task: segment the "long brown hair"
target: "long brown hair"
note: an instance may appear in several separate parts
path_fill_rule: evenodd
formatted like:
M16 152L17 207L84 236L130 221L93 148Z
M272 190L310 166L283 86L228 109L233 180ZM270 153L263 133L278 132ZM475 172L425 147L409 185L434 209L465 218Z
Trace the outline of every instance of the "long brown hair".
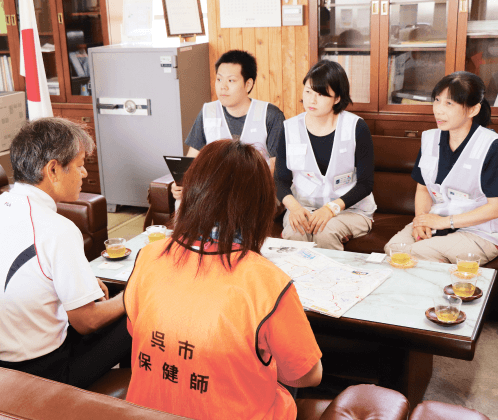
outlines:
M200 240L199 259L199 268L205 251L204 245L212 241L210 236L213 228L218 227L218 252L224 267L232 268L230 255L235 237L239 237L241 241L238 262L250 251L259 253L264 241L271 231L276 203L275 186L268 165L260 153L251 145L231 140L219 140L206 145L195 159L183 178L183 190L181 204L177 212L176 223L171 240L164 252L169 254L175 242L180 242L186 247L177 263L186 256L187 248L192 246L194 242Z

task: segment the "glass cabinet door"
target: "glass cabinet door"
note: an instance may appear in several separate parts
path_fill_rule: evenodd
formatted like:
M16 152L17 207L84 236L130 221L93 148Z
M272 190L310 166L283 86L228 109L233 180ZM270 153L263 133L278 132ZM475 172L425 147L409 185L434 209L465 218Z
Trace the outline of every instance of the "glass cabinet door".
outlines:
M46 0L34 0L34 6L40 43L47 81L49 92L51 96L51 102L65 102L65 92L62 75L62 71L61 53L59 49L57 40L59 36L56 26L53 21L53 4Z
M431 92L436 84L444 75L453 70L454 62L454 57L448 57L447 53L450 49L450 43L455 43L455 35L449 34L448 27L449 3L445 0L417 1L411 0L391 0L387 14L387 1L381 1L381 15L385 15L385 23L388 23L388 32L384 35L387 47L381 54L381 62L384 62L384 71L381 76L385 93L381 100L381 109L390 110L399 109L399 105L431 105ZM415 112L431 113L431 108L419 109ZM381 29L381 39L383 34Z
M19 34L18 29L17 16L12 11L8 4L6 4L8 0L0 0L0 91L12 91L20 89L18 75L18 66L17 61L19 56L17 52L19 48L18 42ZM13 40L17 41L17 45L13 45L16 44Z
M372 69L377 67L378 52L378 42L372 42L372 19L378 27L378 1L372 5L371 0L319 0L318 5L317 21L318 31L318 60L324 59L338 62L346 71L350 85L350 94L354 104L350 109L357 110L375 110L377 106L377 90L376 83L377 73L373 74Z
M88 48L100 46L108 44L107 23L107 18L105 8L105 2L100 0L57 0L59 5L59 18L63 23L65 36L63 36L61 45L66 47L66 56L68 73L66 80L66 86L68 102L91 102L91 91L90 76L88 56Z
M469 0L468 3L464 1L460 4L459 17L462 21L463 26L466 22L465 39L465 46L459 45L458 51L462 56L457 56L457 68L461 70L464 69L481 77L486 87L486 98L492 107L498 107L498 1L494 0ZM493 114L498 114L498 108L494 108Z

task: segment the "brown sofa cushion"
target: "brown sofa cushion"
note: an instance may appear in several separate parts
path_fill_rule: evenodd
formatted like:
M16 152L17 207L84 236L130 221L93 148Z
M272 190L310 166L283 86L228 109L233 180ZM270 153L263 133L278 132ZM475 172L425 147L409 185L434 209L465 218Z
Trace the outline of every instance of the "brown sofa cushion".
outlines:
M22 372L0 368L0 418L27 420L101 420L115 419L126 420L149 420L185 419L182 417L138 406L109 396L87 391L64 384L52 381Z

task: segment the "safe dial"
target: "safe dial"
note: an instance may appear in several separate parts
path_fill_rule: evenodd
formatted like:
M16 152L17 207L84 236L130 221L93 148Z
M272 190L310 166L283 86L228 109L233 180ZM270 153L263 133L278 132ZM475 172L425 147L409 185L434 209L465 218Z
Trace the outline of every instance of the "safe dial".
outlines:
M127 112L132 114L136 112L137 106L132 100L127 100L124 105L124 107Z

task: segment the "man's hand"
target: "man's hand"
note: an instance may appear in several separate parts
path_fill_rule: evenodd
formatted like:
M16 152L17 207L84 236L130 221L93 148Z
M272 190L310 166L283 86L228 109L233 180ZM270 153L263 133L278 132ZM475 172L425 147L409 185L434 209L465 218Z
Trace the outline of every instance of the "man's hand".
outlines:
M174 200L181 200L183 187L179 186L178 187L174 181L171 188L171 189L173 197L176 199Z
M109 292L107 287L101 279L97 277L97 280L101 289L104 293L105 296L98 300L101 301L108 300L109 298Z
M422 227L426 227L432 229L441 230L450 228L449 217L444 217L434 214L426 213L428 214L421 214L415 217L413 221L413 228Z
M328 207L324 206L312 213L309 220L310 226L310 232L316 234L323 231L326 225L332 217L336 216Z
M306 209L300 205L290 210L289 218L289 222L294 232L297 230L303 235L306 233L310 233L310 225L309 221L312 214Z
M414 227L412 233L412 235L416 242L424 239L429 239L432 237L432 233L431 228L430 228L426 226L422 226L418 227Z

